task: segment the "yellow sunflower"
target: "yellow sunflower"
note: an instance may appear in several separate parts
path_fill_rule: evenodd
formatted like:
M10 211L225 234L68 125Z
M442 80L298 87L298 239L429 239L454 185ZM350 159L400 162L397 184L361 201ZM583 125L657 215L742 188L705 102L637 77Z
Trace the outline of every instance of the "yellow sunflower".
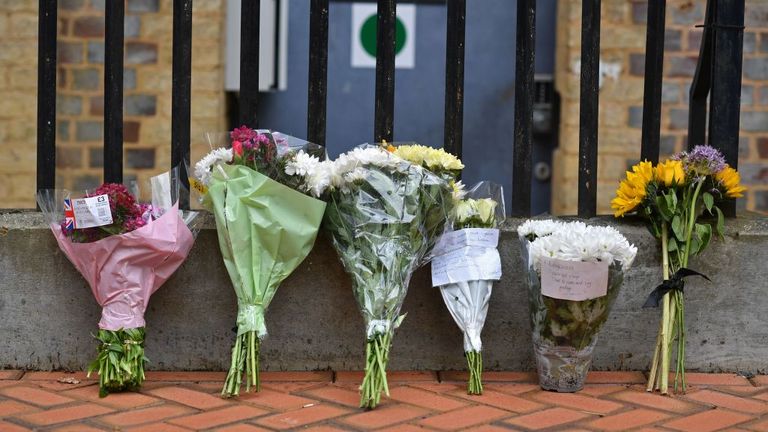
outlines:
M634 210L637 206L641 204L646 195L647 184L654 180L654 170L652 164L647 161L643 161L632 167L632 171L627 172L626 179L622 180L619 187L616 192L616 196L611 202L611 207L615 210L614 217L620 217Z
M716 180L724 187L726 196L730 198L734 198L743 197L743 192L747 190L744 186L740 185L740 177L739 172L727 165L727 166L715 175Z
M682 184L685 180L685 174L682 162L678 160L667 160L666 162L660 163L656 166L656 176L662 184L668 187L674 184Z

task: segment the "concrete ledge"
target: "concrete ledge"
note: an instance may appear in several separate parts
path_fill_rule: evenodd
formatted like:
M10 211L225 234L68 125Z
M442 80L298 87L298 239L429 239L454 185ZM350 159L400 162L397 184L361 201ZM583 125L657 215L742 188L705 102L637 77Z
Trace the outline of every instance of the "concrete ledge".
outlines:
M95 332L100 312L85 282L62 254L38 212L4 212L0 218L0 368L82 370L95 354L95 344L89 335ZM764 271L768 256L768 218L747 214L728 222L726 239L717 241L691 266L714 278L712 284L692 279L687 286L688 369L692 370L768 372L768 328L765 324L768 280ZM270 336L262 347L262 370L360 370L363 366L364 326L353 299L349 281L328 241L321 237L311 255L279 290L266 316ZM228 364L236 312L236 300L221 259L213 226L209 221L200 234L187 262L153 297L147 313L149 369L158 370L225 370ZM657 329L659 311L640 308L647 294L660 281L660 248L639 221L626 220L619 224L611 218L598 218L588 222L615 225L640 249L636 263L626 276L625 283L596 350L593 368L607 370L642 370L647 368ZM423 269L415 274L403 310L409 314L396 336L390 366L392 370L464 370L461 335L444 306L439 292L429 286L429 272ZM525 282L518 274L521 266L519 248L514 229L521 220L512 220L505 225L501 245L504 276L495 288L483 336L486 367L490 370L531 370L533 365Z

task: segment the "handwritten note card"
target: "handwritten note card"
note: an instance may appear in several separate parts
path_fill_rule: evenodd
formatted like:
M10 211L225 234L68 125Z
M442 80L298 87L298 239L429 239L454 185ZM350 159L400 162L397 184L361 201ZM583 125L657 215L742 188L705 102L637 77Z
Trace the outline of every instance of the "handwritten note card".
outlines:
M609 263L567 261L550 258L542 257L541 262L541 282L542 294L552 298L576 301L581 301L601 297L607 294Z

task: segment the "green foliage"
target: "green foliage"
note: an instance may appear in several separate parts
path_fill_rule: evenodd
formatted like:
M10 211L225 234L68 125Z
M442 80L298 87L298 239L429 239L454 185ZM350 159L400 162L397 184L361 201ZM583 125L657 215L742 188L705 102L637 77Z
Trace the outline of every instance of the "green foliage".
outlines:
M105 397L110 393L138 389L145 379L144 364L148 360L144 355L144 347L145 331L144 327L130 329L123 329L115 331L100 329L96 338L100 343L97 357L88 367L87 376L90 376L92 372L97 371L99 376L99 397Z

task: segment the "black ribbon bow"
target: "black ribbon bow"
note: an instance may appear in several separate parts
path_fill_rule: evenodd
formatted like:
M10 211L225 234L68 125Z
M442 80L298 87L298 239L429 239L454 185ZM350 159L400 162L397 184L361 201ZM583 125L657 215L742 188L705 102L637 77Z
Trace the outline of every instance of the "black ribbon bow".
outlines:
M690 269L682 267L677 271L668 279L658 286L651 292L642 308L658 307L664 295L671 291L676 290L682 292L684 291L684 278L690 276L700 276L709 281L711 281L706 275Z

